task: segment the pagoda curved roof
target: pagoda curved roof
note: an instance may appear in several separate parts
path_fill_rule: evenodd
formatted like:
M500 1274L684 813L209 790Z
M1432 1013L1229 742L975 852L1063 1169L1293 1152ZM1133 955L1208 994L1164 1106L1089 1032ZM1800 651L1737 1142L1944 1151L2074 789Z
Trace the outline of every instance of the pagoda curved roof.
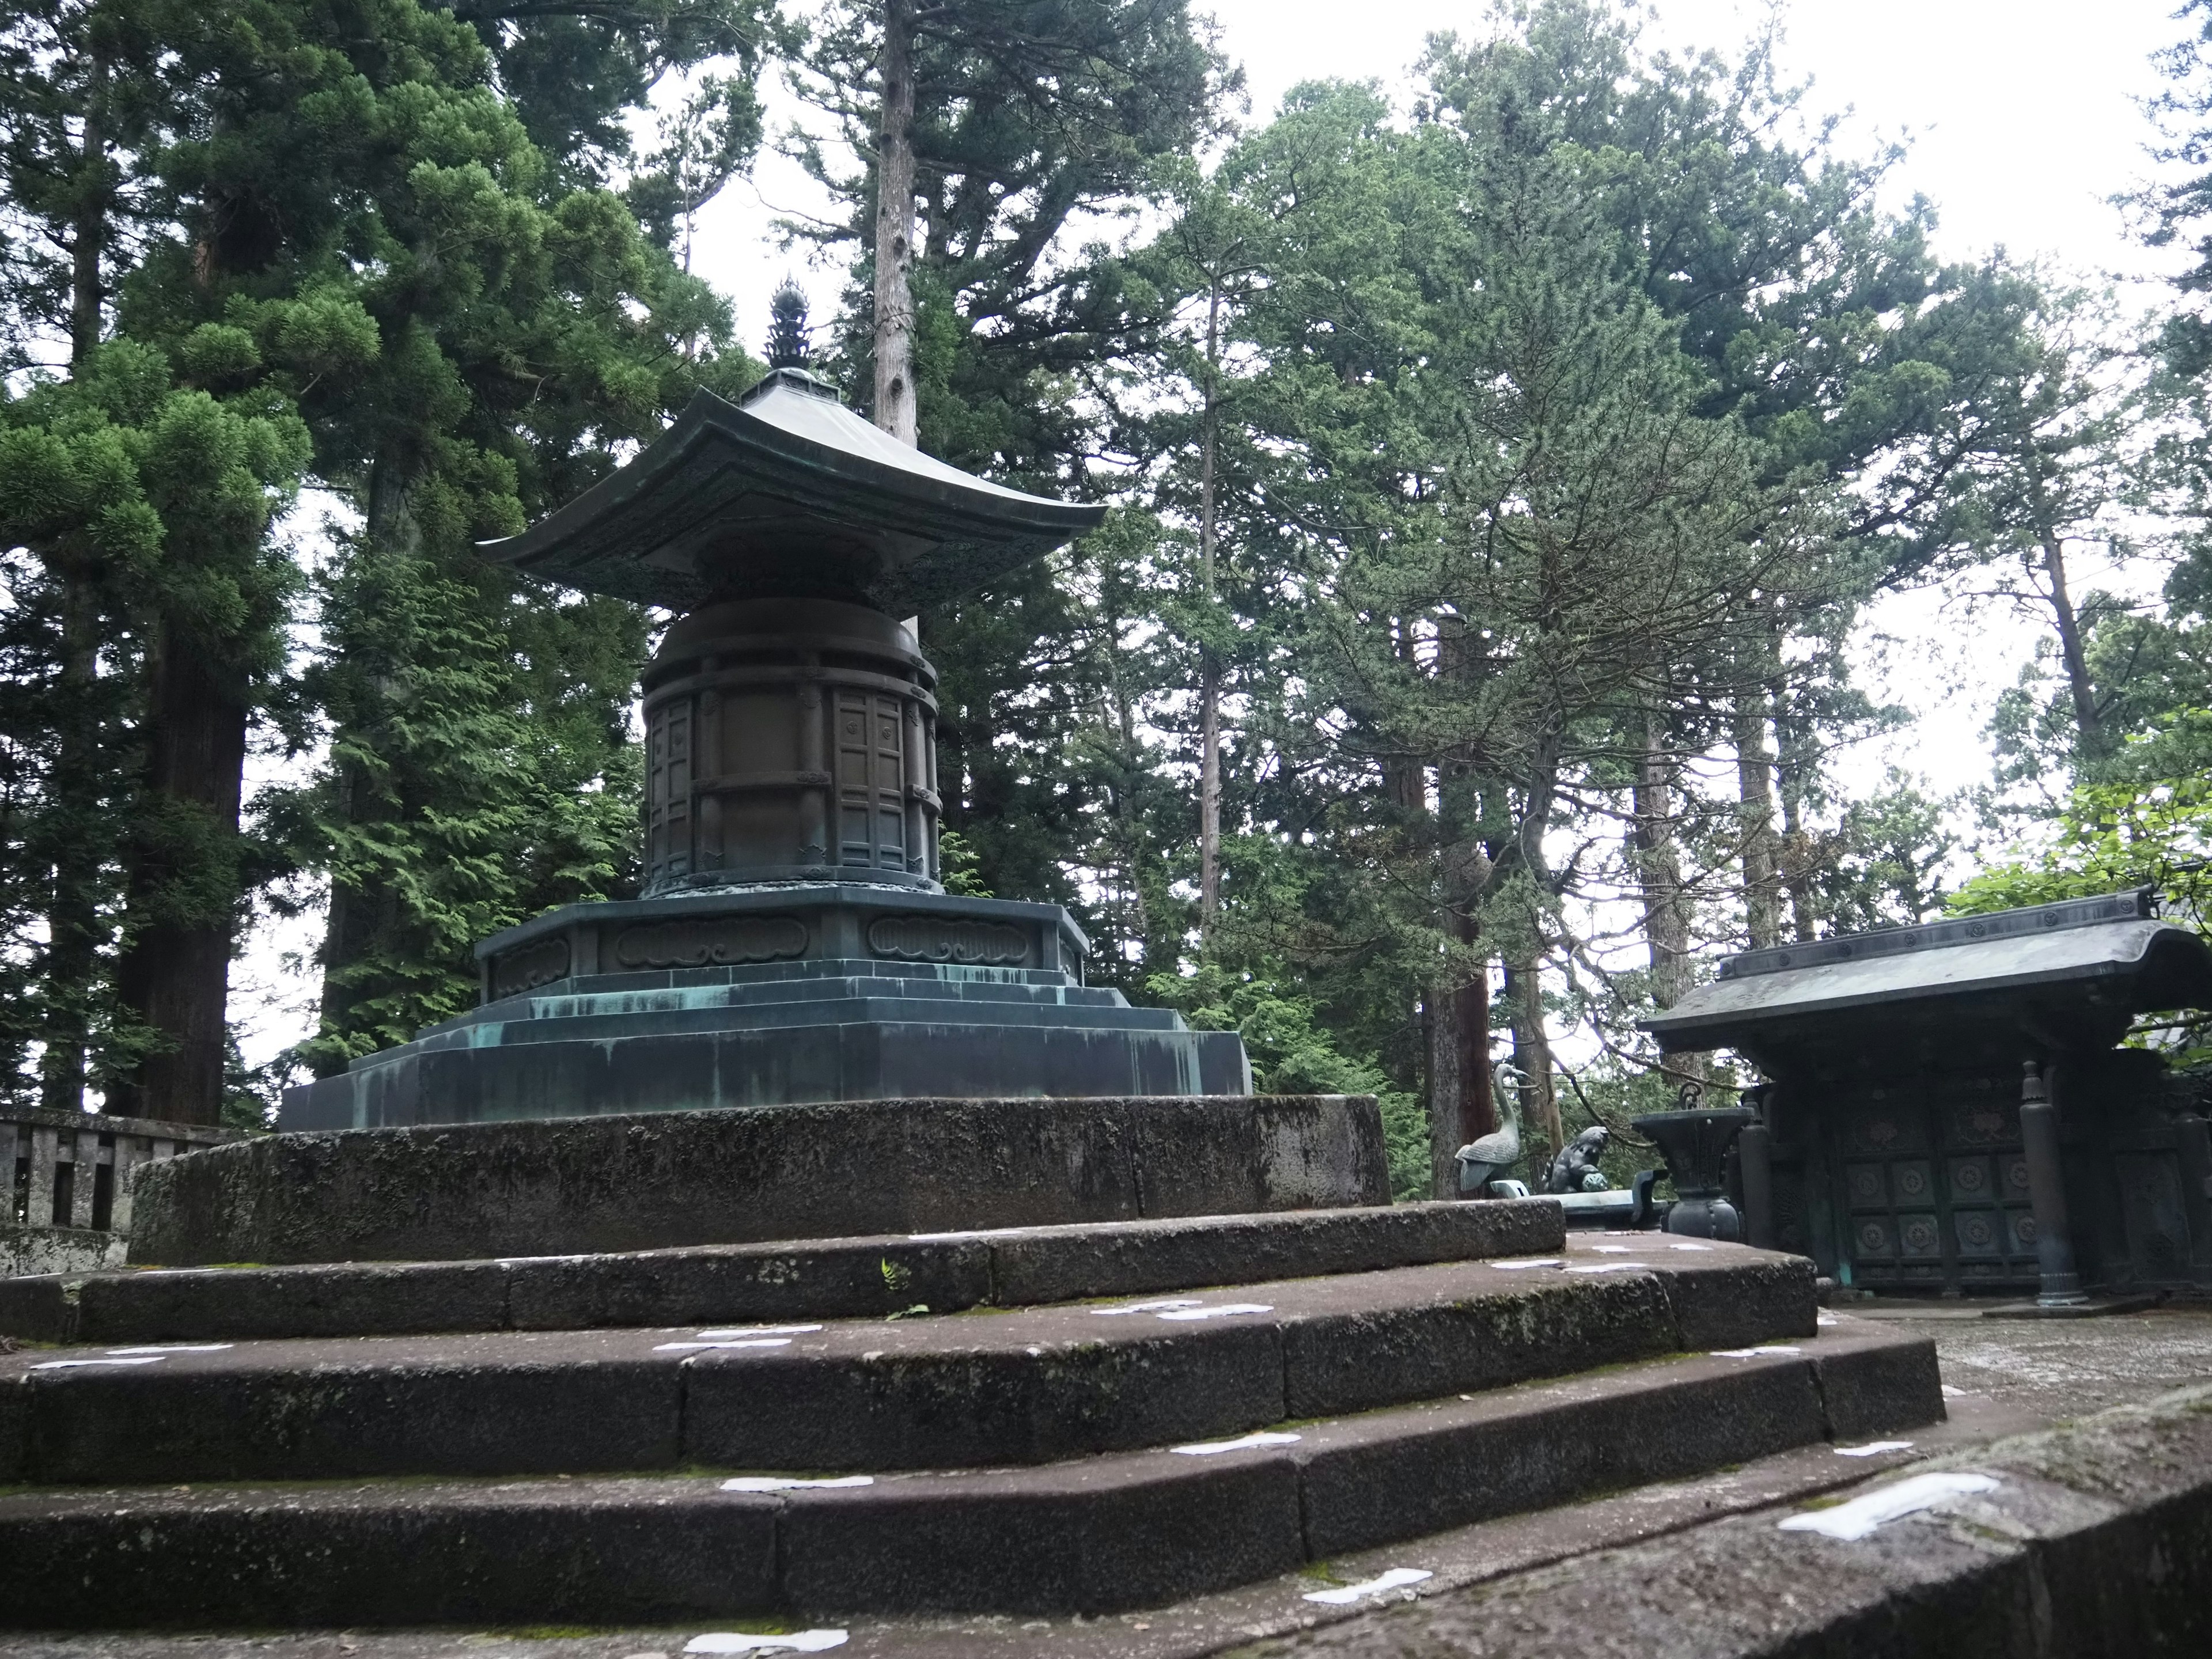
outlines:
M737 404L702 389L666 430L626 465L517 536L477 544L484 557L576 587L684 611L714 598L818 597L851 599L900 616L957 598L1097 526L1106 508L1031 495L969 474L902 443L848 410L829 386L799 370L775 369Z

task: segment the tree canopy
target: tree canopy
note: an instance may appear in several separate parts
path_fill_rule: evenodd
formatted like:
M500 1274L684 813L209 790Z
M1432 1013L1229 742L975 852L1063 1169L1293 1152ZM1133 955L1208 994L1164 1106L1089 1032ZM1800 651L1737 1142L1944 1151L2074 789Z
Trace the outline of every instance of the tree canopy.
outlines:
M834 315L787 283L754 343L934 455L1018 486L1110 503L1097 534L920 623L939 678L946 866L962 890L1066 902L1096 943L1091 979L1244 1033L1264 1087L1377 1092L1401 1193L1430 1191L1492 1113L1491 1060L1510 1052L1534 1142L1735 1074L1723 1057L1658 1062L1633 1022L1679 998L1722 951L2138 882L2198 920L2212 666L2208 497L2208 0L2190 0L2160 106L2176 182L2140 201L2148 236L2195 252L2166 307L2137 319L2094 281L2003 258L1944 262L1929 204L1886 208L1903 151L1850 152L1756 37L1733 54L1658 52L1613 0L1535 0L1431 42L1405 93L1323 79L1255 115L1209 22L1184 0L42 0L0 23L0 807L9 826L0 878L0 1085L15 1100L258 1123L283 1076L339 1067L471 1002L476 939L562 902L634 892L639 863L636 678L659 617L514 577L475 555L603 477L703 386L735 396L762 372L694 249L696 218L769 139L763 76L800 94L791 147L833 206L786 240L842 286ZM1853 678L1873 606L1917 590L1962 617L2027 616L2045 641L1996 708L1989 777L1863 777L1854 745L1911 724ZM316 931L317 1027L274 1066L249 1073L231 1036L228 965L256 916Z

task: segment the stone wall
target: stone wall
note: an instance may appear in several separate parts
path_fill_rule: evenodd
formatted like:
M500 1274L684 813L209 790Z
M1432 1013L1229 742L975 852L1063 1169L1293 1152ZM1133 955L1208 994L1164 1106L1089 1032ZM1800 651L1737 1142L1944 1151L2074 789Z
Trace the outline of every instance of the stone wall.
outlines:
M181 1158L140 1174L132 1262L162 1264L465 1259L1387 1204L1388 1185L1380 1119L1373 1097L1325 1096L883 1101L277 1135Z

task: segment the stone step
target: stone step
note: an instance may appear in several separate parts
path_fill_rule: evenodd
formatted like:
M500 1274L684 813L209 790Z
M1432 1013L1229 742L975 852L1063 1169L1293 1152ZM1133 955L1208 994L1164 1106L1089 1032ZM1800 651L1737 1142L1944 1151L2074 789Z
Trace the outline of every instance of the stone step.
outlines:
M0 1334L47 1343L143 1344L170 1341L728 1324L811 1319L881 1318L922 1306L939 1315L982 1306L1010 1307L1559 1251L1566 1240L1559 1205L1547 1200L1438 1203L687 1248L665 1250L446 1262L327 1264L292 1267L157 1269L0 1279Z
M766 964L598 974L554 981L520 994L506 996L422 1029L422 1036L489 1020L541 1018L539 1009L565 1002L637 998L641 1007L681 1006L690 999L812 996L824 980L873 984L895 995L908 986L930 994L987 1000L996 996L1020 1001L1039 996L1060 998L1073 1006L1109 1006L1126 1003L1126 997L1112 988L1082 986L1060 970L981 968L927 963L893 963L870 959L827 958Z
M981 1022L996 1029L1181 1032L1187 1030L1180 1016L1168 1010L1118 1006L1071 1006L1054 1001L975 1000L915 994L892 994L839 981L831 994L817 998L751 1000L643 1010L540 1009L529 1017L484 1021L417 1039L409 1048L417 1055L452 1049L570 1042L594 1042L717 1034L738 1030L749 1032L789 1031L857 1025L970 1027ZM375 1070L374 1056L349 1068L357 1074Z
M1032 1024L1000 1020L1000 1005L973 1004L959 1021L806 1024L754 1030L735 1013L712 1030L654 1032L650 1015L623 1036L505 1043L499 1024L475 1025L465 1042L436 1036L380 1052L336 1075L287 1091L280 1122L288 1132L532 1119L546 1115L749 1109L791 1103L868 1101L934 1094L962 1099L1000 1099L1023 1089L1056 1100L1244 1096L1253 1087L1247 1055L1236 1033L1064 1023Z
M1484 1390L1688 1350L1743 1347L1811 1334L1816 1315L1810 1265L1802 1259L1719 1245L1679 1252L1654 1235L1630 1258L1580 1241L1547 1266L1486 1260L1270 1283L1166 1297L902 1320L700 1329L501 1333L25 1351L0 1359L0 1476L49 1484L643 1471L696 1466L868 1471L1051 1461L1257 1431L1276 1423Z
M1094 1613L1154 1605L1266 1578L1355 1550L1729 1465L1830 1437L1850 1440L1940 1419L1942 1405L1930 1343L1859 1326L1750 1353L1698 1354L1353 1415L1285 1424L1261 1443L1161 1447L1029 1468L872 1476L850 1485L730 1492L717 1475L471 1483L423 1482L18 1492L0 1495L0 1554L10 1567L0 1620L8 1628L584 1623L864 1613Z
M164 1266L444 1261L627 1251L911 1232L1284 1212L1387 1204L1387 1164L1380 1115L1372 1097L1178 1097L1104 1099L902 1097L725 1110L672 1110L262 1136L142 1168L133 1177L132 1261Z
M826 972L809 976L693 986L631 988L596 979L575 982L578 989L556 994L543 990L493 1003L427 1030L435 1031L460 1028L486 1019L545 1019L617 1013L650 1013L684 1009L758 1006L837 997L898 998L1104 1010L1130 1006L1118 989L1079 986L1052 979L1030 982L973 981L934 976Z
M1932 1655L2048 1659L2212 1653L2212 1393L2199 1388L1948 1455L1814 1504L1729 1516L1622 1547L1511 1574L1261 1645L1237 1645L1242 1659L1318 1659L1322 1656L1510 1654L1516 1659L1583 1659L1601 1649L1593 1632L1634 1630L1634 1653L1655 1659L1828 1659ZM915 1659L915 1647L883 1649Z

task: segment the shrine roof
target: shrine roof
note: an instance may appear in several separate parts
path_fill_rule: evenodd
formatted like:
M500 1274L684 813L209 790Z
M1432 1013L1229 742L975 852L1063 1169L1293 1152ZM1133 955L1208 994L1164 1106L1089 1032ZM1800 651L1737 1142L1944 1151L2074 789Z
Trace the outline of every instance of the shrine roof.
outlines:
M1785 1025L1803 1028L1813 1020L1862 1030L1868 1016L1887 1012L1894 1024L1955 1018L1968 1007L2000 1014L2011 1003L2025 1010L2071 1000L2118 1014L2212 1006L2212 951L2191 931L2156 918L2148 889L1750 951L1723 961L1717 980L1692 989L1671 1008L1638 1023L1669 1053L1743 1047L1755 1048Z
M969 474L898 441L846 409L829 386L799 370L775 369L736 404L702 389L667 430L623 467L517 536L478 544L485 557L582 589L684 611L712 598L771 596L845 598L900 616L957 597L1097 526L1105 507L1040 498Z

